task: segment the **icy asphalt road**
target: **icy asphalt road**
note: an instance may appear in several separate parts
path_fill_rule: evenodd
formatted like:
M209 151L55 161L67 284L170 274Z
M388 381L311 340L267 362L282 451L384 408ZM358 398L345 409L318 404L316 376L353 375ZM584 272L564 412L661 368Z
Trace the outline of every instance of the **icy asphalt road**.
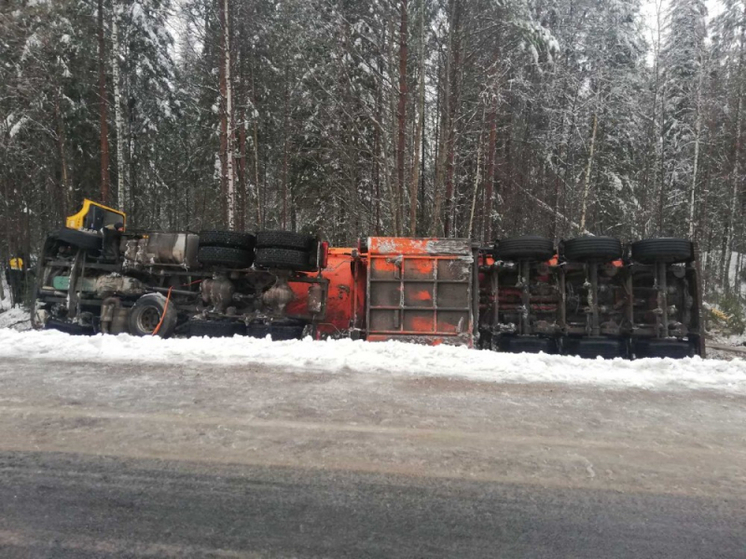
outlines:
M572 384L486 382L472 379L374 374L345 370L307 373L257 364L248 365L191 363L106 365L9 357L0 362L0 557L353 557L667 557L678 558L746 557L746 395L718 390L612 388Z

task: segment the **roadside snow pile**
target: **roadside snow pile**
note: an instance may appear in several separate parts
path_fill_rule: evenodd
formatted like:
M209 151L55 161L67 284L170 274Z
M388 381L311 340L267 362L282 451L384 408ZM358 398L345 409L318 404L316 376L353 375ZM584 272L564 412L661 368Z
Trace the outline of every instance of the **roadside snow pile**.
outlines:
M0 310L0 329L12 329L18 331L25 331L31 329L30 316L28 311L22 308L14 307L4 311Z
M2 287L2 291L3 297L0 297L0 312L3 312L11 307L10 292L9 287L4 277L0 273L0 287Z
M394 342L372 343L348 340L274 342L270 340L241 337L218 339L200 338L180 339L140 338L127 335L111 336L76 337L54 331L23 331L0 330L0 358L29 357L50 361L165 364L202 363L210 367L222 365L262 365L272 369L320 372L349 371L368 374L385 373L398 375L452 377L504 383L560 383L604 386L610 388L633 388L673 390L682 388L701 389L746 393L746 361L739 359L731 361L705 360L694 358L681 360L659 359L624 361L584 360L576 357L518 354L504 354L446 346L431 347Z
M724 336L722 335L713 337L713 343L731 346L738 346L742 347L746 346L746 333L742 334L736 334L728 336Z
M30 315L28 311L22 308L16 307L11 307L10 289L4 277L0 279L2 283L2 291L4 296L0 301L0 329L11 328L20 331L31 330Z

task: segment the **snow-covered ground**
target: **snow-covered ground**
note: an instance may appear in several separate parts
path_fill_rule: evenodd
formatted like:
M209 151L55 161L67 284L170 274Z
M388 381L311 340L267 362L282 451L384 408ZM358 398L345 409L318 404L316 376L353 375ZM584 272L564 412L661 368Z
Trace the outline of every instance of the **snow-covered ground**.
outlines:
M0 329L12 329L18 331L25 331L31 329L30 317L28 311L22 308L14 307L0 312Z
M638 388L656 390L702 389L746 393L746 361L739 359L728 361L695 358L680 360L661 359L627 360L586 360L574 357L520 354L504 354L445 346L432 347L394 342L375 343L347 340L314 341L310 340L276 342L266 339L239 337L224 339L195 338L181 339L140 338L127 335L79 337L53 331L36 331L20 332L10 329L0 329L0 359L32 357L39 360L77 362L147 364L188 363L210 366L263 365L275 370L319 372L349 371L364 374L384 373L423 377L450 377L502 383L553 383L600 386L610 388Z
M15 307L11 308L10 292L9 287L3 276L0 280L2 283L2 291L5 296L0 299L0 329L6 328L10 328L21 331L31 329L30 319L28 311L19 307Z
M11 303L7 284L3 281L5 298L0 299L0 329L11 329L19 331L31 330L30 316L26 309L19 307L11 307Z
M4 274L0 274L0 284L2 288L2 293L4 296L0 298L0 313L10 308L10 303L9 288L4 276Z

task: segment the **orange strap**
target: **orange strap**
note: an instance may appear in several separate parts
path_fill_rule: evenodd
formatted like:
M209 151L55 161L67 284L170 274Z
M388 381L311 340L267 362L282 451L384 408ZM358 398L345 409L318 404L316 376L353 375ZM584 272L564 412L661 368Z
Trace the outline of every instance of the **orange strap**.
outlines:
M168 308L173 287L169 287L168 293L167 294L167 298L165 306L159 322L152 334L152 336L157 335L162 325L166 315Z
M158 324L154 330L151 336L156 336L159 331L165 318L168 308L173 287L169 287L168 293L167 294L167 298L163 313ZM203 280L200 279L180 286L183 287L190 286L196 284L201 283Z

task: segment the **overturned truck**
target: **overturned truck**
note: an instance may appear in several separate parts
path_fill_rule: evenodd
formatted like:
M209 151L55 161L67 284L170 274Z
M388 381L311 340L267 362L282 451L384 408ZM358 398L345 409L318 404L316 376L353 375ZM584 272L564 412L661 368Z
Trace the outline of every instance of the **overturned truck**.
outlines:
M645 239L626 245L610 237L581 237L560 242L532 236L506 238L486 248L466 239L369 238L350 248L332 248L312 235L284 231L173 233L127 230L125 214L87 200L80 212L67 220L66 227L48 236L39 263L33 324L38 328L51 328L78 334L129 334L139 336L270 336L275 339L350 337L372 341L397 340L431 344L448 343L501 351L576 355L589 358L682 357L705 354L696 248L689 240L670 238Z

